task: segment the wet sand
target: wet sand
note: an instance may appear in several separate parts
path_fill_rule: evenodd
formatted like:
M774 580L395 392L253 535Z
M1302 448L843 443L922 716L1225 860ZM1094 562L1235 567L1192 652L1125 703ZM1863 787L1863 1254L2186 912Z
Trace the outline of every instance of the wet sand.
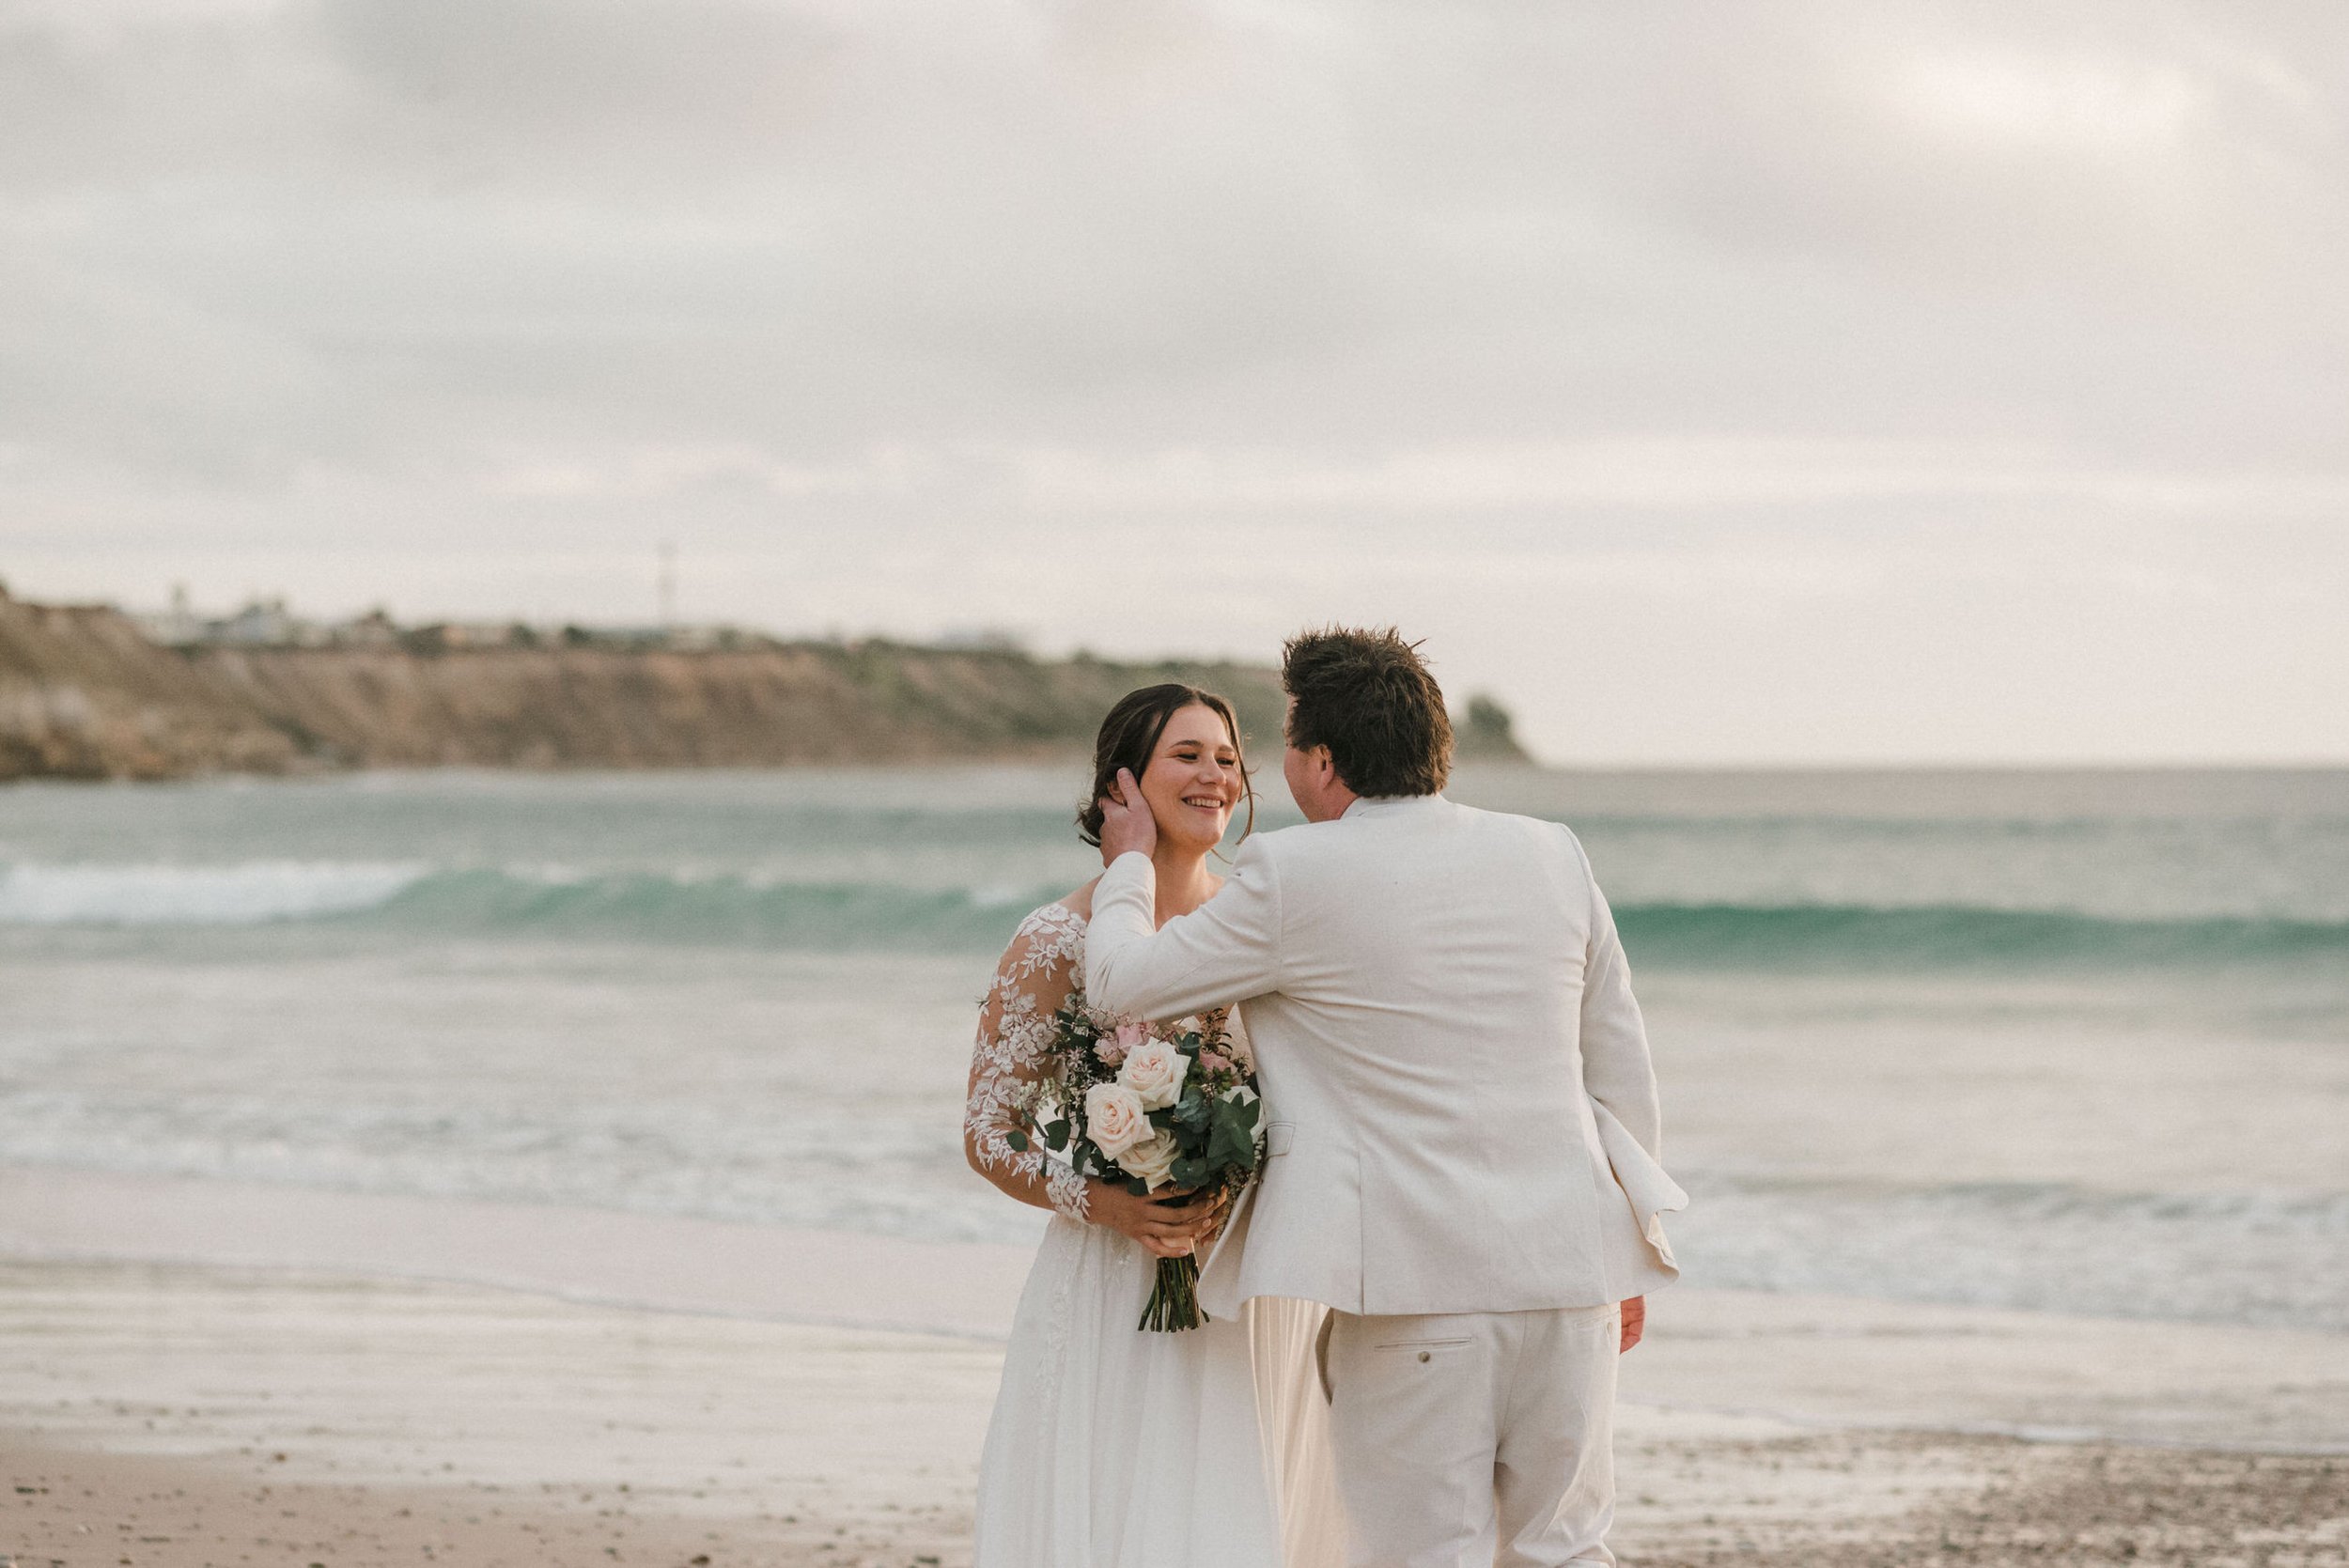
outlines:
M0 1339L17 1351L0 1365L0 1441L14 1517L0 1543L25 1562L241 1563L586 1562L910 1562L925 1555L950 1561L968 1537L972 1467L1001 1361L995 1346L965 1339L797 1326L579 1304L483 1287L175 1265L0 1263Z
M801 1562L837 1564L944 1561L968 1531L968 1515L914 1514L879 1529L850 1530L796 1515L699 1516L628 1489L508 1488L490 1483L397 1486L272 1482L267 1461L194 1461L119 1454L32 1450L9 1454L15 1509L1 1538L13 1543L12 1568L84 1563L389 1565L437 1562L490 1568L619 1562L692 1565Z
M984 1327L1008 1311L1006 1250L864 1252L865 1239L536 1211L152 1184L0 1171L1 1564L967 1564L972 1476L1001 1360ZM2349 1343L2336 1337L1680 1289L1657 1299L1651 1341L1627 1360L1620 1422L1618 1551L1652 1568L1912 1568L1915 1564L2153 1564L2207 1568L2349 1566ZM956 1333L830 1323L879 1294L869 1315L903 1323L946 1302ZM500 1235L561 1237L542 1255L490 1244ZM470 1282L457 1276L492 1256L501 1283Z
M1994 1568L2021 1564L2137 1564L2166 1568L2305 1568L2349 1563L2349 1461L2337 1456L2252 1454L2107 1444L2061 1444L1924 1433L1840 1432L1760 1441L1719 1440L1628 1445L1623 1459L1646 1467L1613 1543L1628 1563L1674 1568L1912 1568L1932 1563ZM1679 1500L1668 1508L1652 1496L1659 1487Z
M1615 1544L1627 1563L1688 1568L1909 1568L1923 1562L1979 1568L2027 1563L2135 1563L2155 1568L2314 1568L2349 1562L2349 1468L2339 1459L1844 1432L1757 1439L1695 1435L1626 1443L1623 1458L1677 1503L1628 1497ZM14 1489L4 1532L15 1565L317 1563L375 1568L423 1561L518 1568L594 1563L824 1565L834 1568L968 1564L969 1503L916 1502L871 1515L707 1509L703 1498L624 1485L363 1484L274 1479L284 1468L263 1454L185 1459L11 1445L7 1465Z

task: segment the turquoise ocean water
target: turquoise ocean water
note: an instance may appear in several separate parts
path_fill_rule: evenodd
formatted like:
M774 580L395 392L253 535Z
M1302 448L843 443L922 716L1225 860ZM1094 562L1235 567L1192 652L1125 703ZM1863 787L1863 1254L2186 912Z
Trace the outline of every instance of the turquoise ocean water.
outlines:
M972 1020L993 955L1020 915L1097 869L1068 827L1080 778L1063 770L938 769L749 774L435 775L0 789L0 1160L227 1176L367 1190L491 1196L948 1237L1019 1240L1038 1224L964 1169L957 1136ZM1697 1200L1675 1232L1688 1277L1709 1284L2011 1305L2060 1312L2349 1327L2349 772L1580 774L1516 769L1467 773L1456 799L1568 821L1583 837L1620 918L1666 1086L1668 1161ZM1284 800L1265 802L1262 827L1294 822Z

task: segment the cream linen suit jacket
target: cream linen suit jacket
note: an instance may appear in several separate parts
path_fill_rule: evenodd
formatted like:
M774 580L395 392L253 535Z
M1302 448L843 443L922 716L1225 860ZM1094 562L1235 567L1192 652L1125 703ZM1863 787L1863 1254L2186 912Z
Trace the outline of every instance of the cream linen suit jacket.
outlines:
M1224 888L1197 910L1154 930L1154 872L1147 855L1121 855L1097 885L1086 949L1086 990L1095 1007L1156 1020L1243 1001L1268 1118L1263 1173L1205 1267L1199 1297L1211 1315L1230 1317L1248 1296L1295 1296L1359 1314L1493 1312L1596 1306L1654 1291L1677 1276L1659 1217L1688 1201L1659 1163L1660 1109L1648 1045L1612 918L1577 838L1555 823L1462 807L1439 796L1359 800L1339 819L1250 837Z

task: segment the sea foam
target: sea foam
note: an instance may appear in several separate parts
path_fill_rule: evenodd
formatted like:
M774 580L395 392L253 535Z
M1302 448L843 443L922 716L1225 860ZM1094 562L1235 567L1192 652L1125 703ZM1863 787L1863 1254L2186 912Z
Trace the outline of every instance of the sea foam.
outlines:
M208 865L30 862L0 867L0 925L192 927L329 921L448 936L577 936L609 939L828 951L994 952L1006 940L1023 912L1056 896L1054 885L912 886L888 881L813 881L757 875L512 864L459 866L388 862L270 861ZM1990 908L1961 904L1867 905L1831 902L1677 903L1623 899L1614 908L1627 949L1643 967L1906 970L2162 968L2349 961L2349 921L2212 915L2123 920L2074 909Z
M267 861L218 865L136 863L17 864L0 867L0 924L42 926L86 925L139 926L241 925L347 913L382 907L427 873L424 866L396 863Z

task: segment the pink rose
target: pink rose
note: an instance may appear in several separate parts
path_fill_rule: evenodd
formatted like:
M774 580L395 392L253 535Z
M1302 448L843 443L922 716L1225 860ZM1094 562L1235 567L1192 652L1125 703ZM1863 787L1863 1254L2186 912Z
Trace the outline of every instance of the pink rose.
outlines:
M1120 1071L1119 1082L1132 1091L1145 1109L1156 1110L1173 1106L1179 1100L1190 1065L1190 1057L1164 1040L1147 1039L1128 1053Z
M1117 1162L1128 1173L1140 1179L1154 1189L1166 1184L1170 1178L1172 1165L1179 1154L1179 1146L1172 1133L1160 1129L1151 1138L1141 1141L1117 1157Z
M1230 1070L1234 1063L1219 1053L1211 1050L1203 1050L1197 1059L1198 1064L1203 1072L1217 1073Z
M1110 1067L1117 1067L1129 1053L1148 1039L1147 1028L1139 1023L1126 1022L1118 1025L1110 1037L1097 1042L1094 1049L1099 1061Z
M1097 1084L1086 1092L1084 1106L1087 1135L1112 1160L1146 1139L1152 1131L1143 1104L1131 1089L1118 1083Z

